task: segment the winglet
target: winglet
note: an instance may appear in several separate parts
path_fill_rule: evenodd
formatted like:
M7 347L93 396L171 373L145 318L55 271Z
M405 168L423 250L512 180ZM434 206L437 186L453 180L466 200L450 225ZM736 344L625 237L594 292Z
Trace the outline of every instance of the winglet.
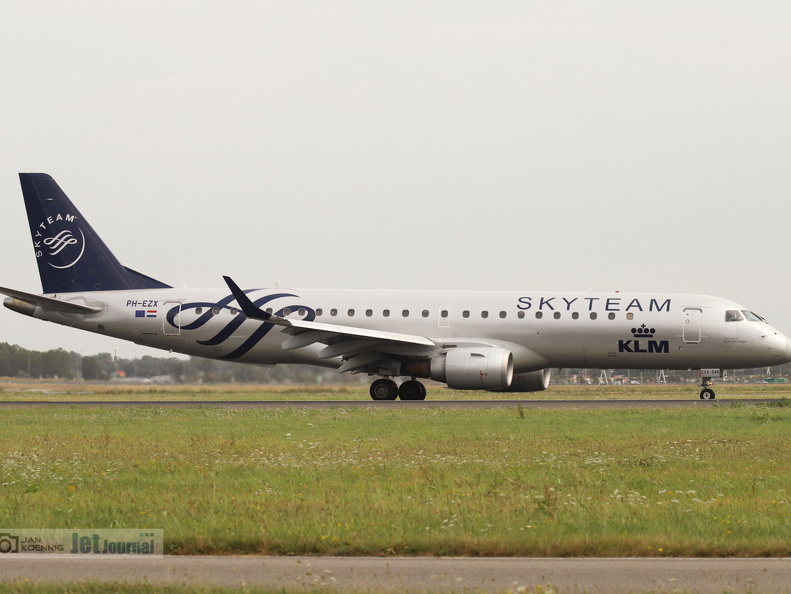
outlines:
M290 325L287 319L278 316L274 316L261 309L253 303L240 287L228 276L222 276L232 293L243 313L249 318L270 322L279 325Z

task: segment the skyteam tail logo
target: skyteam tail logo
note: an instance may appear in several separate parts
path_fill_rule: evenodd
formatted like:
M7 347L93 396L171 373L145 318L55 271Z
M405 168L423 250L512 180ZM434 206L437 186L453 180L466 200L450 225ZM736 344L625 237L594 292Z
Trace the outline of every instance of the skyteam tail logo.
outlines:
M634 340L618 340L618 352L623 353L669 353L669 341L665 340L660 341L652 340L656 331L654 328L648 328L643 324L638 328L632 328L631 330Z
M48 265L57 269L67 269L79 262L85 252L85 237L81 230L76 224L76 216L57 214L48 217L33 230L33 240L36 258L44 258Z

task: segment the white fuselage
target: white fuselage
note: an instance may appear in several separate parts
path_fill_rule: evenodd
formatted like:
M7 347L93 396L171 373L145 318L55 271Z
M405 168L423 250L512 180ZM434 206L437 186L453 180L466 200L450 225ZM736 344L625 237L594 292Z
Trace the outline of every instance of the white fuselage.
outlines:
M459 344L489 344L513 350L515 374L550 367L662 369L745 368L779 364L791 360L791 345L786 337L760 318L750 321L747 309L729 300L709 296L684 294L436 291L258 289L247 292L260 308L281 317L427 337L438 346L434 351ZM53 297L80 304L102 307L102 312L84 315L38 311L36 317L158 348L196 356L259 364L298 363L338 367L344 362L339 357L319 358L323 343L290 349L281 346L289 337L279 325L245 317L227 289L152 289L139 291L116 291L60 294ZM744 312L737 321L727 321L728 312Z

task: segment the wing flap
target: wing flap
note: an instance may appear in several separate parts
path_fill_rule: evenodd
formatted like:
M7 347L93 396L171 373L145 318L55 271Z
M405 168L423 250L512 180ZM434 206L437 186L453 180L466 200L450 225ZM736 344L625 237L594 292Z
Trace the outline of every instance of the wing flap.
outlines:
M282 343L282 348L286 350L291 350L308 346L317 342L324 342L332 339L337 335L317 330L308 330L296 334Z
M426 337L389 332L357 327L329 324L312 321L299 320L284 318L280 318L286 321L291 328L303 329L305 330L321 332L327 335L332 334L345 337L384 341L390 341L425 346L435 346L434 342ZM322 340L318 340L314 342L325 342Z
M350 357L339 367L338 371L342 373L349 371L354 372L363 370L369 366L385 358L379 353L370 351Z

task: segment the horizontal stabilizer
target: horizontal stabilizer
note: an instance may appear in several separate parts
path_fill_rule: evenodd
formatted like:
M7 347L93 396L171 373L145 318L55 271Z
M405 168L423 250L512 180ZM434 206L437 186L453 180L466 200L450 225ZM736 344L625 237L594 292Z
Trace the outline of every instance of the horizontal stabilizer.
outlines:
M3 287L0 287L0 293L12 298L29 304L35 306L39 306L43 309L64 313L77 314L91 314L101 312L103 308L70 302L59 299L37 295Z

